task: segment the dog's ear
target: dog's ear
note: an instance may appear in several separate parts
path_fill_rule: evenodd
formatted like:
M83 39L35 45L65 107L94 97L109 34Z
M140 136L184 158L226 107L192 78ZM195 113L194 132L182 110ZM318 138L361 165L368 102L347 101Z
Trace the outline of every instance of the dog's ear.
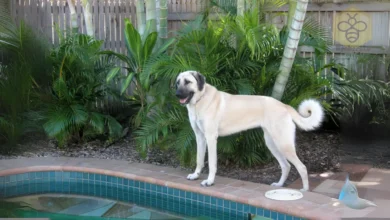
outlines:
M205 78L201 73L197 72L194 72L192 73L195 78L196 78L199 91L202 91L206 82L205 79Z

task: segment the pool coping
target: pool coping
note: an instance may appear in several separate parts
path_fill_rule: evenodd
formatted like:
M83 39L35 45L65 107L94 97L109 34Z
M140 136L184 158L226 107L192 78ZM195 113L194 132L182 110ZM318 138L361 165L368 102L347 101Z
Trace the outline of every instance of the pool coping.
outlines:
M217 176L214 185L210 187L201 187L199 182L207 176L203 173L199 179L200 180L190 181L185 178L188 173L182 169L138 163L130 163L126 161L89 158L80 158L55 157L51 158L30 158L3 160L0 161L0 176L6 176L30 172L53 171L63 171L84 172L107 175L139 181L178 189L211 196L263 208L282 213L308 219L341 219L342 213L354 211L339 203L338 200L314 192L303 192L304 198L294 201L282 201L270 200L264 196L265 192L269 190L282 187L272 187L267 185L238 180Z

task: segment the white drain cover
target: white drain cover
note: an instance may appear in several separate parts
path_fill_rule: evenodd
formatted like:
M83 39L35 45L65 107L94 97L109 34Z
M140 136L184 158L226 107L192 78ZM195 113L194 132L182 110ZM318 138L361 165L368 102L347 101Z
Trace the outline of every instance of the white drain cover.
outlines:
M266 192L265 195L267 198L275 200L287 201L294 200L302 199L303 195L300 191L288 189L278 189L274 190L271 190Z

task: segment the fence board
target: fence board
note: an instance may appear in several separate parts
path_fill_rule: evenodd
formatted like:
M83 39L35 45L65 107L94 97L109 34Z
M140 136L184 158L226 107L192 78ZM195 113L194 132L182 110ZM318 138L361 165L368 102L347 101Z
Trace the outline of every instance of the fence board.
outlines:
M65 25L65 10L64 10L65 8L64 3L65 5L65 1L61 0L59 2L59 26L60 30L67 30L66 26ZM66 31L65 33L67 33Z
M25 20L23 21L27 20L25 18L25 6L26 8L25 4L25 0L20 0L19 9L20 14L19 15L20 17L18 21L19 24L21 20Z
M34 24L34 26L39 27L38 30L41 31L41 28L39 24L39 20L38 9L39 1L30 1L31 7L31 16L30 18Z
M92 13L94 29L94 36L99 39L98 37L99 33L99 15L98 0L93 0L92 3Z
M333 42L332 53L326 56L327 62L333 58L353 67L362 72L367 72L370 68L380 72L384 76L387 70L386 66L377 63L370 65L364 64L355 65L349 64L357 61L350 58L354 53L367 54L374 54L377 59L389 56L390 52L390 15L390 3L383 1L361 2L352 2L344 1L340 4L337 4L322 0L318 0L309 4L307 16L311 16L317 20L322 25L328 28L330 34L334 32L335 22L338 17L339 13L352 10L352 8L357 8L364 11L366 15L370 17L372 33L371 39L366 42L362 46L354 48L355 47L344 46L333 37ZM11 13L14 21L18 23L23 20L37 30L42 31L51 42L58 45L58 37L55 29L55 25L59 25L60 30L69 32L71 25L70 12L66 0L10 0ZM129 18L136 27L136 0L92 0L93 4L92 9L92 15L96 39L105 40L104 48L112 50L121 53L126 53L126 46L124 42L123 32L124 28L124 18ZM182 25L182 21L186 21L194 19L198 12L202 11L206 6L209 0L168 0L168 27L169 35L171 38ZM80 0L75 0L75 4L79 29L80 33L86 33L85 25L82 6ZM272 22L279 28L286 24L287 20L286 14L285 16L272 17L273 11L268 13L272 18ZM310 48L306 48L302 47L300 52L305 56L311 56L314 51ZM276 10L276 12L287 11L288 5ZM211 17L215 17L212 11ZM339 33L340 37L344 33ZM372 76L379 78L381 76Z
M16 24L20 23L19 22L20 14L19 7L20 3L19 0L14 1L16 2L11 2L10 4L13 12L11 14L13 17L14 15L13 19Z
M105 12L104 11L104 0L100 0L98 1L99 3L99 33L97 37L99 38L97 39L103 40L105 36L104 21Z
M115 0L115 6L114 4L115 9L115 13L116 29L116 42L115 40L116 52L119 53L120 53L121 43L122 39L121 38L121 26L122 20L120 14L121 16L121 9L119 4L119 0Z
M68 4L65 0L64 5L65 5L64 9L65 17L64 15L65 22L65 26L68 34L72 33L72 27L71 20L70 9Z
M83 28L82 22L83 24L82 18L83 20L82 15L82 8L80 4L81 3L80 1L82 0L75 0L74 3L75 8L77 16L77 20L78 30L79 32L84 33Z
M39 26L39 30L44 34L45 34L45 14L44 10L45 2L44 0L39 0L39 3L37 8L38 18L37 18Z
M110 11L109 16L109 24L110 22L109 29L110 38L109 40L110 44L109 45L111 50L115 51L115 44L116 38L115 40L116 23L115 18L114 5L112 1L109 2L110 8L109 6Z
M51 4L49 0L44 0L45 5L45 16L44 14L45 20L45 28L44 26L45 31L43 32L45 32L47 36L46 36L50 41L50 42L54 43L53 34L52 18L51 7L52 9Z
M110 10L108 0L105 0L105 6L104 4L105 14L105 34L104 38L105 42L105 47L106 49L110 49L110 23Z
M59 13L57 5L58 5L58 1L57 0L53 0L52 3L53 22L52 24L53 28L54 38L54 43L56 46L59 42L59 37L56 31L56 29L55 29L58 24L58 13Z

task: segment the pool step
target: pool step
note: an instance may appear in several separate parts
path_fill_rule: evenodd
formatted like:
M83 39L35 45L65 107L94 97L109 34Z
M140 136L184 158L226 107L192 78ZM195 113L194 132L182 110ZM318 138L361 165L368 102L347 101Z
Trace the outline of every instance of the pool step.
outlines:
M271 220L273 219L269 218L262 216L257 216L252 214L250 217L250 220Z
M92 211L81 214L80 216L93 216L100 217L102 216L116 204L116 202L112 202L110 203L105 205L99 208Z
M146 210L142 211L134 215L128 217L128 219L141 220L150 220L151 218L151 212Z
M92 212L108 205L112 205L113 202L108 200L87 199L86 199L80 203L76 204L58 212L58 213L62 214L77 215L82 215L85 213ZM108 210L107 208L106 212Z

